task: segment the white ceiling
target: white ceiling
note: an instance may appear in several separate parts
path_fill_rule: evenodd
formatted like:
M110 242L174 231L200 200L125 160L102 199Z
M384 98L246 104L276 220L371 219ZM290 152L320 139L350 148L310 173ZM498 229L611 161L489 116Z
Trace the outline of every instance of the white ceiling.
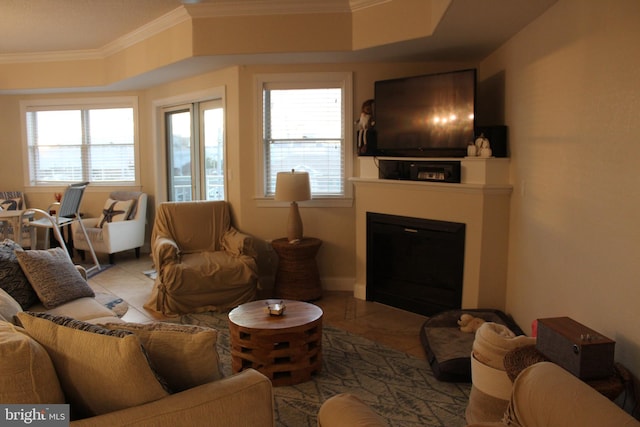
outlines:
M21 57L67 53L97 52L187 3L209 3L228 14L241 13L283 13L290 11L352 10L365 7L372 7L381 2L406 0L0 0L0 63L6 63ZM329 52L309 54L226 56L195 58L124 81L103 90L141 88L231 65L269 63L332 62L413 60L478 61L497 48L550 7L556 0L452 0L433 36L359 51L344 53Z

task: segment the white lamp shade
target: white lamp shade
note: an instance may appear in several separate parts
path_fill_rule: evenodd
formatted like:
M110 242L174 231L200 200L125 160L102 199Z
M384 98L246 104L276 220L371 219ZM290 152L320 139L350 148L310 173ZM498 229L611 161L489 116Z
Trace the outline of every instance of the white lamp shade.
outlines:
M307 172L297 172L293 170L290 172L281 172L277 173L276 182L275 200L292 202L297 201L302 201L311 199L309 175Z

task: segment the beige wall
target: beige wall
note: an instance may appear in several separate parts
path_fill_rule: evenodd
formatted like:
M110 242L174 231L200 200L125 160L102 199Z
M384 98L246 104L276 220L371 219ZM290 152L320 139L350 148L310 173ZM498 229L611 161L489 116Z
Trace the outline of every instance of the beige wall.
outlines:
M506 99L480 111L486 117L509 126L513 191L511 209L506 309L525 330L534 318L567 315L617 340L615 357L640 376L639 287L636 266L640 257L640 200L636 163L640 155L640 144L634 140L640 135L637 107L640 103L640 52L638 48L640 5L636 0L618 0L606 3L578 0L562 0L480 64L481 94L498 94L495 99ZM135 93L140 97L141 176L143 190L149 192L154 205L158 172L155 157L162 148L152 128L152 104L157 100L221 85L226 87L227 110L227 141L229 153L229 198L234 206L234 216L240 228L265 240L282 236L286 214L285 208L258 208L255 202L256 138L253 77L256 73L307 71L352 71L354 75L354 115L363 100L372 97L374 80L465 67L470 64L345 64L337 65L255 66L235 67ZM305 231L325 241L318 257L323 283L334 286L354 280L354 208L302 208ZM24 188L19 103L25 96L0 96L0 144L5 162L0 171L0 181L5 188ZM52 191L29 192L29 202L40 208L50 202ZM105 195L94 189L88 194L88 212L99 210ZM38 79L27 73L27 81Z
M616 358L640 376L640 283L638 269L640 258L640 194L637 162L640 156L638 108L640 104L640 25L640 3L635 0L618 0L606 3L578 0L560 0L556 5L483 62L480 67L480 77L503 82L506 95L505 116L510 135L513 192L511 209L507 309L520 325L527 328L534 318L569 316L616 340Z

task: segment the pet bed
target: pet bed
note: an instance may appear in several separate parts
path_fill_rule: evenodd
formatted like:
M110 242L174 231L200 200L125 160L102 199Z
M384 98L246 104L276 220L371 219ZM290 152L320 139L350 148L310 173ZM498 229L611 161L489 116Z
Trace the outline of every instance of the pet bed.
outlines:
M479 317L488 322L492 322L504 325L517 335L525 335L510 316L498 310L490 309L456 309L442 312L435 315L426 320L420 331L420 338L430 365L436 378L441 381L452 382L471 382L471 362L470 358L475 334L460 331L457 322L462 314L467 313L475 317Z

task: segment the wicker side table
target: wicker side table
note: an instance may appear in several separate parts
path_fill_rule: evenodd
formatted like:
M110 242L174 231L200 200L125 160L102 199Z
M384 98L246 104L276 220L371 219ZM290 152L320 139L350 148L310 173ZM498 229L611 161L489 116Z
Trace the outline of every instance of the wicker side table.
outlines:
M322 290L316 261L315 257L322 243L320 239L304 237L299 243L290 244L286 238L277 239L272 242L272 246L279 257L279 261L275 279L274 291L275 297L280 298L307 301L312 301L321 298Z

